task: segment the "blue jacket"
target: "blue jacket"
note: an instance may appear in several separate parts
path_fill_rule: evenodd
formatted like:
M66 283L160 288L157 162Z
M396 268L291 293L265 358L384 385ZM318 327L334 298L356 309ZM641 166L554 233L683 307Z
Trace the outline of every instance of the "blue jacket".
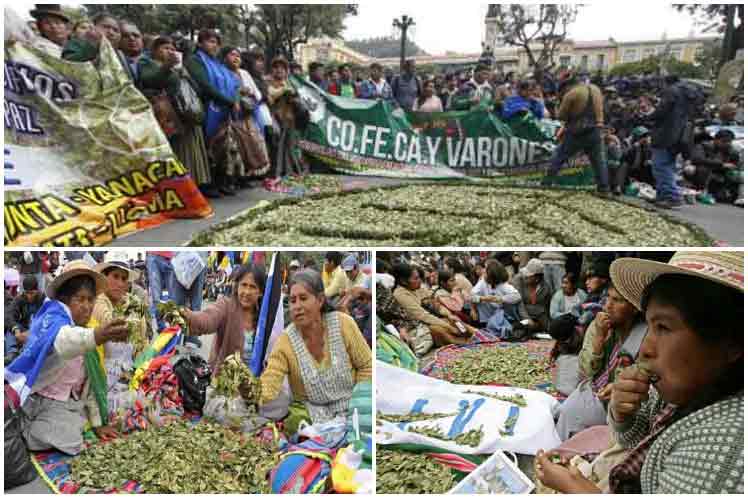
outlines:
M502 118L508 120L510 119L520 112L527 111L531 112L537 119L542 120L544 116L544 105L539 101L532 99L526 99L518 95L514 95L504 100Z

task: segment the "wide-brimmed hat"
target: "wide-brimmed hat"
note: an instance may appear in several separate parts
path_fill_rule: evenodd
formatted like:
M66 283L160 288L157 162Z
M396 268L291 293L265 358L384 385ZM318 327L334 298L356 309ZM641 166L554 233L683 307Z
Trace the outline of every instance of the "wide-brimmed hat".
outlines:
M94 279L96 287L96 295L103 293L107 287L107 282L105 277L100 273L95 270L87 263L83 260L75 260L66 264L62 269L58 276L50 283L46 286L46 294L51 299L56 299L57 292L63 284L72 278L82 275L90 276Z
M653 261L633 258L622 258L613 262L610 269L612 280L619 293L641 310L643 294L646 288L660 276L667 274L682 274L704 279L733 288L744 293L744 253L740 252L677 252L667 264Z
M128 278L130 282L137 280L139 276L139 272L130 268L127 255L126 253L118 251L111 251L106 253L103 261L95 266L94 270L102 274L103 275L106 270L110 268L114 268L122 270L128 273Z
M536 275L542 275L544 272L544 267L543 263L540 259L534 258L529 260L526 266L521 269L521 273L526 277Z
M36 8L30 11L30 15L35 19L38 19L42 17L51 16L57 17L63 20L69 24L70 20L63 12L60 4L35 4Z

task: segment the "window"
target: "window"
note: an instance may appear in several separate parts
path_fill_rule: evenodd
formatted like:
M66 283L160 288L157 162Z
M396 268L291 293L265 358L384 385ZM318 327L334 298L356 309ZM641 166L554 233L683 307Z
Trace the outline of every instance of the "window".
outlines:
M646 59L652 57L656 55L656 49L652 47L650 48L645 48L642 55L643 59Z
M671 49L670 53L671 57L677 60L682 60L683 53L683 49L680 47L675 48Z
M586 55L584 55L581 57L580 66L582 69L587 69L588 67L588 61L589 57Z
M638 59L638 50L634 48L632 49L625 49L624 53L623 60L624 63L631 62L636 62Z
M597 59L597 68L600 69L604 69L606 66L605 54L598 54Z
M570 56L566 55L562 56L560 56L559 63L560 61L560 65L566 67L571 66L572 62Z

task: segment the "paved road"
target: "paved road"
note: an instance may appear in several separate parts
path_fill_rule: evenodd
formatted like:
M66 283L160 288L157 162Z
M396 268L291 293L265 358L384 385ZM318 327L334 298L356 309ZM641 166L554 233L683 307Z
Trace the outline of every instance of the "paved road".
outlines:
M117 240L111 245L120 246L168 247L184 245L198 232L227 219L256 204L263 200L272 200L282 198L286 195L269 192L261 187L242 191L237 196L212 201L215 213L212 217L206 219L186 220L179 220ZM677 211L669 211L671 215L701 227L713 238L729 246L738 247L743 246L744 234L743 209L728 205L721 204L710 206L698 204L684 207ZM371 187L407 183L415 183L419 180L408 180L365 177L339 176L344 188L367 186Z

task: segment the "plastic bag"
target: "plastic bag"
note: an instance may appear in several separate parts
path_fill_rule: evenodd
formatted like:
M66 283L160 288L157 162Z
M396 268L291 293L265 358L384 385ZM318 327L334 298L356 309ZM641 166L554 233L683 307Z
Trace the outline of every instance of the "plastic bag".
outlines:
M555 360L556 366L553 372L553 383L557 391L567 396L571 394L576 388L581 380L579 365L578 355L561 355Z
M186 289L190 289L196 279L205 268L205 263L197 252L179 252L171 261L175 276L180 285Z
M261 416L249 408L242 397L228 398L221 395L214 395L214 391L211 387L208 391L208 398L203 412L203 416L211 419L219 424L241 432L250 433L270 421L268 419Z
M205 118L205 110L203 104L192 83L188 77L182 76L179 80L176 91L173 97L173 102L175 110L185 122L194 125L198 125L202 124Z
M204 407L206 403L206 391L211 381L211 371L206 361L198 355L190 355L182 358L177 361L174 367L174 372L178 379L180 392L185 412L192 412L202 415Z
M21 419L21 414L18 408L19 399L15 391L7 383L3 386L5 391L4 404L4 434L5 438L4 455L4 484L5 490L31 482L36 478L36 472L33 466L22 436Z

